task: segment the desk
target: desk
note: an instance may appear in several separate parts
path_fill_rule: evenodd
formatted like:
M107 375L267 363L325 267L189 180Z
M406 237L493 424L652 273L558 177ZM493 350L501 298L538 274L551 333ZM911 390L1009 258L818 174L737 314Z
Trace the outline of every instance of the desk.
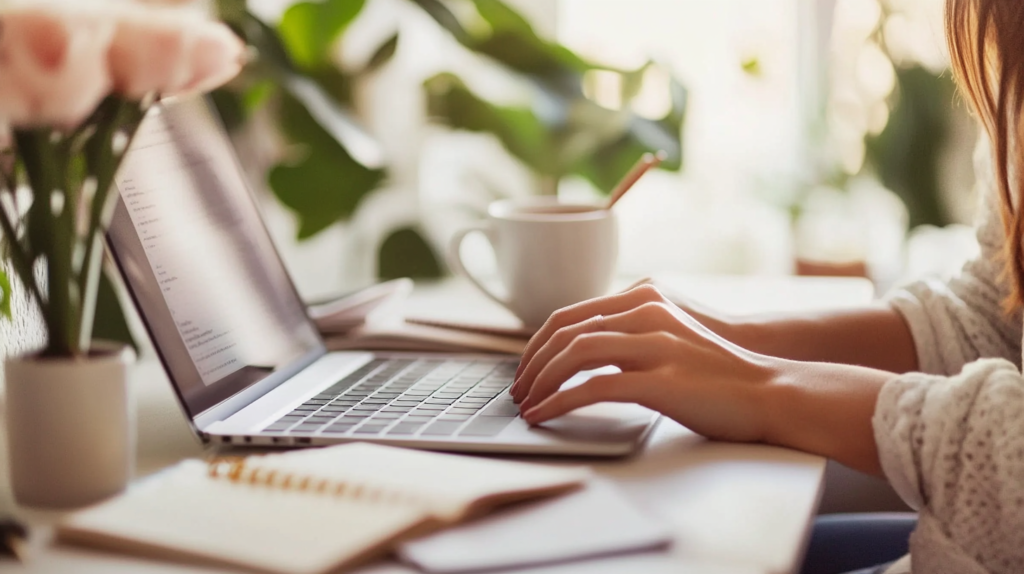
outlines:
M712 574L778 574L796 571L823 483L825 459L774 447L707 442L671 420L663 419L641 452L629 459L588 461L595 472L614 481L637 506L665 519L675 534L675 545L669 550L529 570L530 574L674 573L693 572ZM870 284L854 280L807 280L775 279L768 281L734 278L668 278L665 283L706 303L731 311L782 310L820 306L844 306L868 302L871 295ZM148 358L138 364L135 374L139 418L139 475L149 474L182 459L201 455L203 450L187 428L166 378L156 361ZM25 566L0 561L1 572L109 574L176 574L188 572L223 572L99 553L83 549L48 546L49 524L60 517L58 512L22 511L18 514L34 525L33 560ZM476 297L465 284L447 283L420 289L409 304L415 310L435 309L441 299L456 300L463 308ZM387 560L357 570L359 574L405 574L417 571ZM10 502L9 484L5 473L0 479L0 501ZM6 461L6 441L0 441L2 460Z

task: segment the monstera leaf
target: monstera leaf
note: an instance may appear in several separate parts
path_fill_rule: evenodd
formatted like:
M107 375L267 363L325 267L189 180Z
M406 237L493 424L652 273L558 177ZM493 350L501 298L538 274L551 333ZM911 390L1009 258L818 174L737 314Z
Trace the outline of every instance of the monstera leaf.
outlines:
M276 27L269 26L249 11L243 0L219 0L220 14L249 45L256 54L239 78L228 87L212 94L211 98L229 129L243 125L257 108L270 105L280 130L290 145L288 157L269 171L268 182L276 197L295 214L298 220L298 239L308 239L333 224L350 218L361 201L381 184L386 174L382 154L377 143L361 127L348 110L351 99L351 88L356 76L374 71L388 62L398 47L398 35L391 36L377 49L363 69L354 73L342 72L332 61L332 48L365 6L365 0L342 0L306 1L293 4L285 11Z
M275 195L298 216L300 222L298 239L309 238L338 221L351 217L361 200L381 184L385 176L383 169L368 168L354 159L347 149L321 124L299 100L286 92L282 98L280 109L281 125L287 137L298 149L297 158L272 168L268 180Z
M490 58L515 71L541 81L549 88L554 88L571 93L578 93L580 89L577 79L578 75L597 67L587 62L562 45L541 38L525 18L506 4L497 0L465 0L473 5L482 25L464 25L441 0L412 0L418 5L467 49Z
M538 114L533 108L497 105L475 94L460 80L452 74L442 73L427 80L424 85L428 96L428 111L433 119L457 129L490 133L496 136L506 149L540 175L556 179L575 174L586 178L600 191L608 193L644 153L663 150L669 155L663 165L667 169L680 170L682 161L682 144L681 135L687 101L687 92L676 80L670 80L672 107L663 119L653 120L639 116L628 110L609 110L582 96L572 97L555 96L544 98L547 106L557 105L561 111L557 114Z
M609 192L644 153L664 150L668 157L661 167L677 171L682 165L682 131L687 103L687 92L681 84L670 76L667 88L671 107L664 118L653 120L634 113L627 104L644 89L644 76L655 64L651 62L636 70L626 71L588 62L563 46L540 38L523 17L499 0L462 0L472 4L479 21L464 23L440 0L413 0L465 47L488 58L521 78L536 94L535 102L519 107L494 104L474 93L453 74L440 73L424 82L431 118L454 128L495 134L508 151L540 175L556 181L568 175L578 175L590 180L599 191ZM621 79L623 109L608 109L587 98L583 88L586 74L594 71L617 74Z
M325 0L316 2L305 1L292 4L284 13L277 27L280 37L292 60L299 68L308 71L332 65L330 61L330 49L344 31L362 10L366 0Z

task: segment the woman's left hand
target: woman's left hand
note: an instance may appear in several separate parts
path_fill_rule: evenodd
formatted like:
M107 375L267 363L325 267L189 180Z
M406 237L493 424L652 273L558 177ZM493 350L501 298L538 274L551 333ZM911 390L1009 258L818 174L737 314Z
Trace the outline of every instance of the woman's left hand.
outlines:
M634 402L663 413L708 438L741 441L758 441L764 438L765 423L758 390L769 384L777 373L776 359L753 353L716 335L667 299L652 285L642 285L626 292L577 304L555 312L527 345L511 393L528 423L537 424L584 406L604 401ZM561 385L580 371L609 365L619 367L620 373L596 376L576 387L560 390Z

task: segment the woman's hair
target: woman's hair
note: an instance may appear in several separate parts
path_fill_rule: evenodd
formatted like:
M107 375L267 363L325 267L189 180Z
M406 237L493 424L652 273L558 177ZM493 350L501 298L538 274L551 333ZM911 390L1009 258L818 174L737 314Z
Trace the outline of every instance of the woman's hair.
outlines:
M1001 196L1003 222L1007 238L1005 253L1005 275L1013 289L1004 304L1008 312L1024 305L1024 198L1013 197L1024 190L1024 126L1022 110L1024 94L1024 0L947 0L945 19L946 32L953 69L961 88L985 127L991 140L998 188Z

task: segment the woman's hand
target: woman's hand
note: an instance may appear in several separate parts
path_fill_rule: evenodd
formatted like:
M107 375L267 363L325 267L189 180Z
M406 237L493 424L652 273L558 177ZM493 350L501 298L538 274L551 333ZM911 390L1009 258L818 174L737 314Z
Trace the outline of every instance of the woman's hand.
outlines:
M764 440L765 422L758 391L770 383L777 369L776 360L741 348L717 335L667 299L652 285L642 285L626 292L581 303L556 312L535 335L526 349L511 392L528 422L535 425L583 406L604 401L633 402L657 410L699 433L712 438L741 441ZM576 387L560 391L561 384L580 371L609 365L617 366L622 373L597 376Z

